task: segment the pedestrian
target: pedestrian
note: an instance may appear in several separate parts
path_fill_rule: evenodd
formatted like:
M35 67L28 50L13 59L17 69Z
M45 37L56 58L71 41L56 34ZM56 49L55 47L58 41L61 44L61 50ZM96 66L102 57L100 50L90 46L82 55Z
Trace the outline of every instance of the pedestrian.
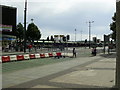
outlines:
M28 47L29 48L29 52L31 52L32 47L31 43Z
M92 55L95 56L96 56L96 54L97 52L95 47L93 47L92 51Z
M77 58L76 57L76 51L74 47L73 49L73 57Z

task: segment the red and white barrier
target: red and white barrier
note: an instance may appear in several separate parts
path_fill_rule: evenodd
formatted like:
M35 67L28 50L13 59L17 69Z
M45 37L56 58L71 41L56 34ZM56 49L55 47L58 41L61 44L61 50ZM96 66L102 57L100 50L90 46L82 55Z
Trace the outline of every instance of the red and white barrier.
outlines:
M67 53L68 58L69 57L73 57L73 53Z
M10 60L10 56L2 56L2 62L9 62Z
M40 58L40 54L35 54L35 58Z
M53 56L57 56L56 52L53 52Z
M57 56L61 56L61 53L59 52L56 53Z
M26 60L30 59L29 54L25 54L24 57L25 61Z
M11 55L10 57L10 61L14 61L17 60L17 56L15 55Z
M24 60L24 55L17 55L17 60Z
M31 54L17 55L4 56L0 56L0 62L6 62L18 60L18 61L21 60L26 60L33 59L42 58L55 57L57 56L58 57L64 56L71 57L73 56L73 53L64 53L58 52L55 52L51 53L42 53L38 54L40 53L35 54Z
M49 57L53 57L53 54L51 53L49 53Z
M43 53L41 53L40 56L41 58L45 58L45 54Z
M30 59L35 59L35 54L31 54L29 55Z
M0 63L2 63L2 57L0 55Z
M48 58L49 56L49 54L47 53L45 53L45 57Z

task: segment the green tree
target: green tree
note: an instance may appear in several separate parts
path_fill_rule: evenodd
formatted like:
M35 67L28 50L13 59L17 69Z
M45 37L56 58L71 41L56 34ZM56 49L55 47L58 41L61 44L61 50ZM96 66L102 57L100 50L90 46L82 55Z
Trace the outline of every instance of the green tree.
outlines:
M113 21L110 25L110 30L114 31L112 33L112 40L113 38L116 42L116 13L114 13L114 16L112 18Z
M20 42L22 40L24 35L23 36L24 32L24 28L22 24L20 22L16 27L15 36L16 34L17 39L20 39Z
M31 41L32 39L32 41L37 40L39 40L41 37L41 33L37 26L33 23L30 23L27 28L26 35L27 35L27 39Z
M52 35L51 37L51 41L54 41L54 39Z

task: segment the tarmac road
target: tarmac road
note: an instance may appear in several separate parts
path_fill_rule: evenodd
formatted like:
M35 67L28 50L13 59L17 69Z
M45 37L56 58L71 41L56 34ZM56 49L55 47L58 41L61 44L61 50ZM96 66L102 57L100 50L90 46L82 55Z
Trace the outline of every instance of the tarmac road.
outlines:
M73 58L73 60L56 63L51 64L37 67L24 69L10 73L4 73L2 74L3 78L3 88L112 88L115 84L115 54L107 55L100 54L94 57L91 57L90 54L88 56L88 51L90 52L90 50L83 50L84 51L85 51L84 54L86 53L86 55L81 56L81 55L76 58ZM77 49L78 51L80 50L78 49ZM82 51L80 52L84 53ZM79 56L79 53L78 54Z

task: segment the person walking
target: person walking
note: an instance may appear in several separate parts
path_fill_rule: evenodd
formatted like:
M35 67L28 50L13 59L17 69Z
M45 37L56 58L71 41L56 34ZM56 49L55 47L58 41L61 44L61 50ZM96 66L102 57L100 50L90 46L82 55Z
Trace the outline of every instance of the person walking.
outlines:
M73 57L77 58L76 57L76 51L74 47L73 49Z
M29 52L31 52L32 46L30 43L28 47L29 48Z

